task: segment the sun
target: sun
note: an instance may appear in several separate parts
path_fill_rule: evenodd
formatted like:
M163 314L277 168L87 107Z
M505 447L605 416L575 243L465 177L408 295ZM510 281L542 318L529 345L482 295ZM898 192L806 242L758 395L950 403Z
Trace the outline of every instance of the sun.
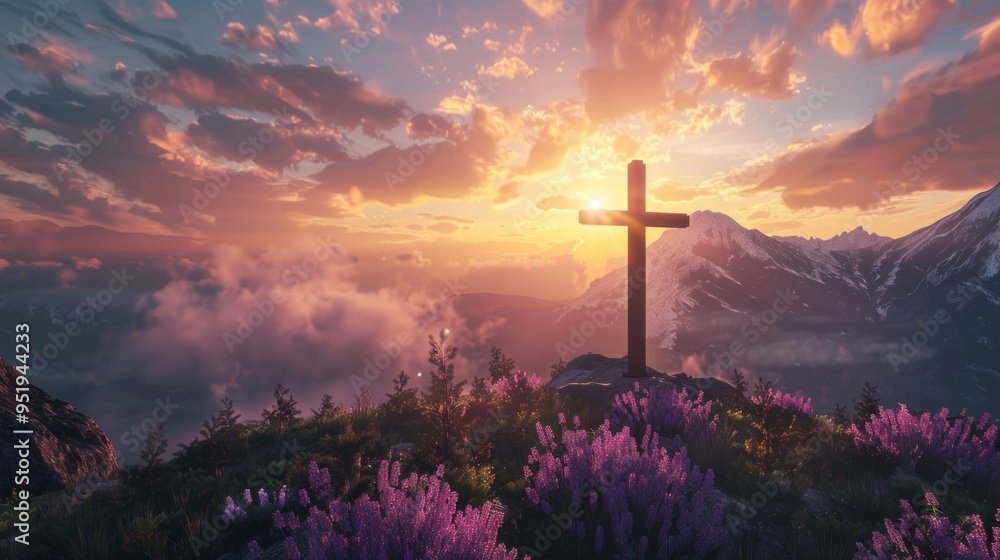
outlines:
M601 207L601 203L599 200L595 199L590 199L589 202L589 207L592 209L598 209Z

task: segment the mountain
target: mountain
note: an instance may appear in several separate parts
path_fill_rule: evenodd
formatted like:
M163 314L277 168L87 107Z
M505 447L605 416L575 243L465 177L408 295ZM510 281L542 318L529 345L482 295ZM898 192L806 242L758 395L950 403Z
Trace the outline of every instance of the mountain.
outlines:
M828 240L768 236L757 230L746 229L726 215L705 211L692 214L689 229L667 230L648 248L647 335L650 340L646 362L664 369L727 376L737 367L812 393L819 405L848 404L866 379L882 384L886 401L909 400L929 408L946 405L980 411L1000 409L991 395L1000 394L1000 209L1000 185L977 195L955 213L899 239L888 239L857 228ZM625 321L626 271L623 267L593 281L585 293L560 309L559 324L581 326L597 318L607 318L591 340L621 336Z
M26 437L13 434L13 430L31 429L34 433L30 437L30 489L32 495L64 489L81 480L104 479L118 471L119 467L114 447L95 421L66 402L53 398L32 383L29 393L29 424L18 424L14 416L16 379L19 374L13 366L0 358L0 410L4 411L0 416L0 495L9 496L15 480L14 470L18 464L17 438Z
M811 248L826 252L834 251L857 250L882 245L888 242L892 239L865 231L862 225L849 232L844 232L826 240L812 237L808 239L800 236L775 236L774 239L803 248Z

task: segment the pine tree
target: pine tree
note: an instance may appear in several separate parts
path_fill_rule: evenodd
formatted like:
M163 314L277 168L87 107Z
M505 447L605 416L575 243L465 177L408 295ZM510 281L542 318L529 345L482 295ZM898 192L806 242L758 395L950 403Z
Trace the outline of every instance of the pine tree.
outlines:
M332 395L328 394L323 394L319 410L313 409L312 410L314 420L327 421L334 417L338 409L333 403Z
M860 401L853 401L855 415L854 416L854 424L858 425L862 425L870 421L872 415L877 414L879 409L880 400L877 396L877 391L878 387L866 381L862 390Z
M431 372L431 381L427 392L424 397L431 423L434 427L436 444L435 449L436 459L441 462L457 463L459 458L456 456L455 445L463 440L463 433L465 408L461 403L462 391L465 381L455 382L454 364L452 362L458 351L457 347L450 345L445 346L444 337L436 341L432 335L428 337L430 346L429 362L437 368Z
M550 374L553 378L566 369L567 363L564 359L560 357L558 361L554 363L550 366Z
M419 405L416 389L407 389L410 378L405 372L405 370L401 370L399 374L393 381L394 392L386 394L387 398L385 406L386 418L391 427L417 418Z
M166 450L168 442L163 433L164 423L158 423L155 428L147 433L144 442L144 446L140 453L140 458L146 464L139 469L138 473L142 482L146 484L152 490L156 481L162 462L162 457Z
M156 469L162 462L162 457L166 450L168 442L163 433L163 423L159 423L155 428L146 434L143 448L140 452L140 457L148 469Z
M280 383L275 388L273 393L275 402L270 409L265 409L262 413L262 418L269 426L275 438L280 438L284 436L297 419L297 415L301 412L297 407L297 401L289 394L291 389L284 389Z
M491 346L490 352L491 356L489 363L490 381L495 383L505 376L509 375L516 365L513 359L506 356L501 349L495 346Z
M835 405L835 409L833 417L833 423L840 425L845 425L849 423L850 419L847 408L837 403Z
M225 397L220 401L223 405L223 409L219 412L217 420L217 428L222 429L235 428L238 424L238 419L242 416L235 413L233 401L227 397Z

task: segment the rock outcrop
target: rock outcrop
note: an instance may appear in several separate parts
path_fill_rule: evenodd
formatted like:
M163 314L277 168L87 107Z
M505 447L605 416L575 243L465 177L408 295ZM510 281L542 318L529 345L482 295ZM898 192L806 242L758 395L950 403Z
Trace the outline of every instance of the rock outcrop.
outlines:
M627 358L611 358L598 354L585 354L572 359L562 372L549 381L549 386L568 396L590 402L605 404L610 404L615 394L631 390L637 381L642 387L660 384L686 389L693 394L704 391L707 399L723 399L733 392L733 388L726 383L713 378L694 378L683 373L667 375L647 367L650 377L638 379L622 377L627 370Z
M7 497L12 491L18 460L14 430L30 428L34 432L30 437L30 490L32 495L61 490L80 480L105 479L120 470L115 450L111 442L95 421L66 402L53 398L44 391L32 384L30 389L29 420L27 424L17 423L15 416L17 370L0 357L0 496Z

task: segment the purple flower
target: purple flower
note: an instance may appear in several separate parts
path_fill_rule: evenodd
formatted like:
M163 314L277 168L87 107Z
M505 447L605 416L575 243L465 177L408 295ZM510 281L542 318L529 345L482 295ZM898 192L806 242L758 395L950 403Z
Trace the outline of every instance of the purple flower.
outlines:
M919 560L945 558L952 560L1000 560L1000 527L995 527L992 532L992 540L988 538L981 519L978 515L970 515L962 525L951 524L947 517L941 516L934 510L919 517L908 501L901 501L903 514L898 523L885 519L886 533L872 533L872 543L870 547L861 542L857 543L856 560L883 560L904 558ZM933 493L927 493L924 498L936 509L938 503ZM1000 521L1000 508L996 515Z
M440 467L436 476L420 476L412 474L402 480L400 463L381 462L377 479L378 499L364 495L353 502L320 498L311 506L302 524L294 509L283 513L279 507L272 517L273 527L293 532L284 540L287 558L335 558L356 559L381 558L437 558L443 560L481 559L488 560L515 560L517 553L496 542L504 512L495 502L488 502L479 508L469 506L462 510L457 509L458 496L443 480ZM321 496L329 491L329 472L312 461L309 466L309 484ZM307 504L309 495L303 496L300 490L300 502ZM276 501L282 501L280 492Z
M583 504L597 515L584 515L580 544L587 548L593 543L595 555L609 546L621 557L642 557L646 550L655 549L661 557L706 558L728 538L723 522L722 494L714 486L714 476L711 470L704 473L690 463L685 447L672 455L660 446L652 427L646 426L645 436L638 441L632 437L627 426L621 432L613 433L607 420L598 430L593 441L585 430L571 430L562 425L561 436L552 442L543 441L543 450L535 449L529 454L528 499L530 503L549 503L554 511L565 511L574 503ZM553 431L538 425L538 433L547 435ZM608 519L606 526L601 524L602 519Z
M490 390L495 394L505 399L517 402L519 402L529 393L545 385L544 380L536 374L530 374L520 370L515 370L493 383Z
M762 396L755 395L750 397L750 401L754 404L759 406L766 403L782 408L798 412L807 415L811 415L813 411L811 400L809 397L795 395L788 393L783 393L779 390L768 388L766 394Z
M647 425L663 436L681 435L684 439L714 435L718 421L718 415L711 414L711 402L704 401L704 393L700 393L696 399L691 400L683 389L676 389L664 386L655 386L642 390L637 382L633 391L622 393L615 396L609 413L610 426L615 431L627 426L634 433L643 433Z
M918 417L909 412L906 406L901 404L897 410L883 408L861 427L852 426L850 430L858 447L869 452L875 452L900 461L913 468L921 458L931 458L943 464L954 463L976 476L991 482L1000 480L1000 447L998 443L998 425L989 425L989 414L984 414L978 421L973 417L966 417L964 413L953 421L948 419L948 409L943 409L936 415L925 413Z

